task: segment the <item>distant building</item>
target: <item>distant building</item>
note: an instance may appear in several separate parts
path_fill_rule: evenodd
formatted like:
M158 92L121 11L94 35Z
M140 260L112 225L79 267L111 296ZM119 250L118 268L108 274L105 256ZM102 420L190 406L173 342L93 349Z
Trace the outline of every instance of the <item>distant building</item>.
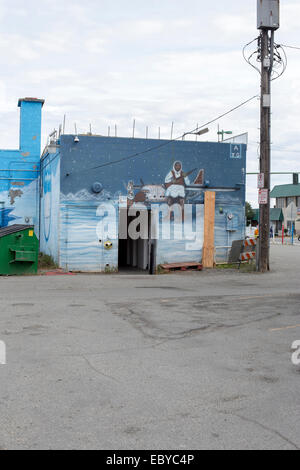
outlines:
M284 216L282 210L282 209L275 208L271 208L270 211L270 225L274 234L280 234L282 230L282 226L284 221ZM259 209L254 209L254 216L252 220L252 226L257 226L259 223Z
M14 150L0 150L0 227L4 227L15 223L22 224L35 225L37 234L39 223L39 181L41 138L41 112L44 100L33 98L24 98L19 100L18 105L20 108L20 133L19 148Z
M283 213L284 217L284 227L291 231L293 224L298 234L300 231L300 185L296 180L295 184L291 184L281 185L275 186L270 195L270 197L276 199L276 208L281 209Z

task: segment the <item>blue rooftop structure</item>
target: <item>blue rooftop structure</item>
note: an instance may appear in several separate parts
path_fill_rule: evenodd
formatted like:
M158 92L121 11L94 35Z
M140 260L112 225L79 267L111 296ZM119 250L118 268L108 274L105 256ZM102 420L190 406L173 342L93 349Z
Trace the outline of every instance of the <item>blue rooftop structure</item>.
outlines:
M42 108L45 100L34 98L24 98L19 100L18 105L20 108L20 136L19 149L11 150L0 150L0 228L15 223L33 225L38 229L39 221L39 187L38 183L40 164L41 138L41 130Z

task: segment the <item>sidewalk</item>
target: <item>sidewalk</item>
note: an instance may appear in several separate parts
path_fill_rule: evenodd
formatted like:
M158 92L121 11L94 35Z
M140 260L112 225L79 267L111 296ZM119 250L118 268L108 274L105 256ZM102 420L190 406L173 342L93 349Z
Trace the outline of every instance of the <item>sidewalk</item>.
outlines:
M284 241L282 244L282 238L280 237L278 237L271 239L270 240L271 245L287 245L291 246L292 245L296 246L300 246L300 242L298 240L298 235L294 238L294 242L292 244L292 237L284 237Z

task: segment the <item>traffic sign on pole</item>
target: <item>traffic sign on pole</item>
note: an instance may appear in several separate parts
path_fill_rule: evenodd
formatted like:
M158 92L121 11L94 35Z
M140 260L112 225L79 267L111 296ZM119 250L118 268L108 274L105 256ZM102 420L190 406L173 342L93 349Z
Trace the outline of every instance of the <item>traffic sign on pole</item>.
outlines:
M267 189L260 189L259 192L259 205L267 205L268 203L268 198L269 190Z
M258 189L264 189L265 184L264 184L265 182L264 173L260 173L259 175L258 173Z

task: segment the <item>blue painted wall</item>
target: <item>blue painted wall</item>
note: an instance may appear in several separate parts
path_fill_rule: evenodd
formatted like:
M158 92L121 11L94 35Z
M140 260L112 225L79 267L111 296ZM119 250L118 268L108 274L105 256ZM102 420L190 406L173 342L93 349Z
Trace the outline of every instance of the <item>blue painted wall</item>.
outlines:
M60 266L67 270L76 271L101 272L117 270L118 264L118 243L116 234L109 233L105 233L105 225L109 224L117 227L118 223L118 207L113 205L109 208L105 203L103 206L103 213L99 211L99 203L82 201L71 201L66 200L61 203L60 214ZM112 243L112 247L109 251L104 248L105 241L109 239ZM104 231L102 229L102 219L106 219L103 225ZM113 216L109 215L115 206Z
M134 198L140 193L141 189L153 185L161 190L168 174L172 168L175 161L181 161L184 172L193 171L189 177L190 183L185 192L185 203L198 212L198 227L194 240L184 236L182 240L157 240L157 263L181 261L202 261L204 205L204 189L195 188L195 180L200 170L204 169L204 180L207 187L236 188L232 192L221 191L216 194L216 223L215 236L217 261L226 261L229 248L233 240L243 238L245 229L245 186L246 146L203 142L173 142L154 140L79 136L79 142L75 143L73 135L65 135L61 138L57 155L49 155L45 161L47 165L42 174L44 188L42 202L42 216L43 236L40 241L44 251L52 255L64 269L87 271L101 271L118 269L118 234L99 234L99 229L110 221L118 233L118 209L130 195L130 187ZM113 249L104 250L104 242L109 239L113 242ZM189 231L195 230L193 218ZM97 194L93 189L96 184L100 190ZM116 209L114 216L111 212L111 207ZM99 213L99 204L102 209Z
M222 144L214 143L177 141L161 146L168 141L156 140L96 137L80 136L80 142L74 143L74 136L61 136L61 151L62 156L61 171L61 192L65 195L78 193L82 191L92 194L91 190L93 183L100 182L103 186L102 198L112 199L126 193L128 182L132 181L138 185L142 177L145 184L163 184L167 174L173 166L174 162L178 160L182 161L184 172L196 168L205 170L205 179L211 187L222 186L230 187L240 184L242 189L231 197L240 204L245 204L245 190L246 145L241 145L241 158L232 158L232 144ZM156 149L138 157L119 162L122 159L147 150L154 147ZM199 197L193 199L193 203L203 201L203 193L199 193ZM108 165L101 168L94 168L101 165ZM195 172L191 177L195 177Z
M44 100L28 99L19 100L20 114L20 148L16 150L0 150L0 226L7 226L15 223L35 225L37 235L38 235L39 209L39 187L38 183L40 159L41 123L41 111Z
M41 120L42 108L44 101L35 99L25 99L19 99L18 105L20 108L20 149L23 153L27 153L32 156L36 157L36 156L40 157L41 145Z
M40 204L40 251L53 257L55 262L59 264L59 240L60 196L60 155L59 151L55 149L53 153L49 153L42 157L41 162L41 172L40 193L41 197Z

